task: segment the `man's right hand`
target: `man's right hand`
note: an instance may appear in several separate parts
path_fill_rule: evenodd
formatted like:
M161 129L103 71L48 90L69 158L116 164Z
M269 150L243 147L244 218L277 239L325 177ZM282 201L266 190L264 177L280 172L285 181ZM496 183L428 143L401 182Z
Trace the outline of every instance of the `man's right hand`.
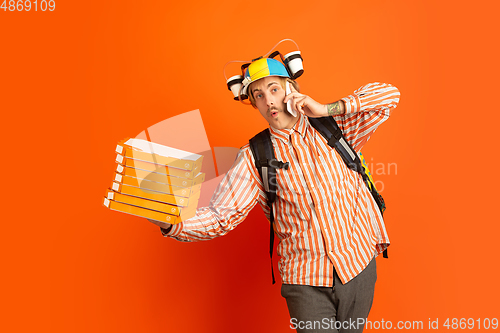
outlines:
M165 222L163 222L150 219L146 219L150 222L158 226L163 229L163 233L165 233L169 232L172 226L173 225Z

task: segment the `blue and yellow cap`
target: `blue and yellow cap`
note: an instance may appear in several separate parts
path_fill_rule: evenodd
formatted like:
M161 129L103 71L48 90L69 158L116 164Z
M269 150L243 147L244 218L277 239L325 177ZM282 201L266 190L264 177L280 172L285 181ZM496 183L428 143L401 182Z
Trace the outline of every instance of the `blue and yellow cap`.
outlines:
M278 76L290 78L290 76L286 68L280 61L270 58L261 58L251 63L245 72L244 76L243 85L243 90L242 92L245 96L247 93L247 89L250 84L262 78L269 76Z

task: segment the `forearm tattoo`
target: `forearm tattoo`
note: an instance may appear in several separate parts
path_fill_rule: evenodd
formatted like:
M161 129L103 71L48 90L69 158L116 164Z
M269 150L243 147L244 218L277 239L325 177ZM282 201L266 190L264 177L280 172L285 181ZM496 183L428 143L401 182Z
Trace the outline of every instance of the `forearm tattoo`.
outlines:
M329 116L333 116L342 114L341 105L340 106L340 101L338 101L327 105L327 109L328 113Z

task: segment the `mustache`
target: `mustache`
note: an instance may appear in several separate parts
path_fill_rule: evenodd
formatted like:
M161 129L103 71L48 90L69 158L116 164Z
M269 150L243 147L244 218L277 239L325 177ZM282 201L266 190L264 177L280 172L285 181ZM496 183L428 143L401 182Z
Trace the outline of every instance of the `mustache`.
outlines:
M270 113L274 110L279 112L280 111L278 107L274 106L270 106L272 107L268 108L267 112Z

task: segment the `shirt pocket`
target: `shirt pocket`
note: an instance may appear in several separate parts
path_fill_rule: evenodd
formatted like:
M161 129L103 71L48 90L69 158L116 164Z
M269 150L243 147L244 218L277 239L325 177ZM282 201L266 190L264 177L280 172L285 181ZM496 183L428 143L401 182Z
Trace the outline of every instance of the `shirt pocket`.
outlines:
M308 195L309 191L305 180L301 170L297 168L290 167L288 170L280 169L277 170L277 175L276 179L277 187L277 196L287 201L296 202L300 200L304 200L304 197Z

